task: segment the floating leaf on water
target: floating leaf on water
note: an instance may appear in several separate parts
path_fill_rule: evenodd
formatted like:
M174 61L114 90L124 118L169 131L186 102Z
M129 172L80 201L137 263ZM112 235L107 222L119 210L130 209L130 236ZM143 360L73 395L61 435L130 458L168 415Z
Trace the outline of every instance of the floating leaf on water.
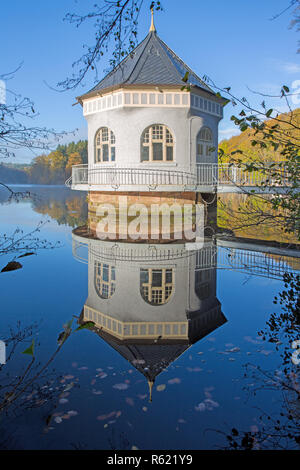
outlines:
M273 351L269 350L261 350L260 352L266 356L267 356L273 353Z
M125 400L127 404L133 407L134 405L134 400L132 398L128 397L126 397Z
M67 392L73 388L75 384L73 383L75 382L72 382L68 384L64 387L64 392ZM65 382L64 380L63 382Z
M163 391L165 390L166 386L165 384L160 384L162 385L158 385L156 388L156 389L158 392Z
M199 403L195 408L196 411L201 411L199 412L205 411L206 407L204 403Z
M190 372L199 372L203 370L202 368L196 367L192 368L190 367L185 368Z
M145 400L143 399L147 398L147 394L141 395L142 394L138 394L138 396L141 400Z
M115 416L116 412L117 411L112 411L112 412L108 414L102 415L97 416L97 420L101 420L100 421L109 419L110 418Z
M245 335L244 340L253 344L261 344L261 341L256 340L254 339L250 336L246 336Z
M128 389L129 385L128 387L128 384L124 383L121 383L113 385L113 388L119 390L124 390Z
M240 348L238 347L234 347L225 351L231 353L237 352L240 352Z
M147 412L148 408L144 406L142 409L144 412Z
M105 374L107 373L101 372L95 377L100 377L98 378L103 379L107 377L109 375Z
M65 398L61 398L59 401L60 404L63 404L68 403L69 400Z
M179 378L174 378L169 380L168 379L168 384L177 384L181 383L181 379Z

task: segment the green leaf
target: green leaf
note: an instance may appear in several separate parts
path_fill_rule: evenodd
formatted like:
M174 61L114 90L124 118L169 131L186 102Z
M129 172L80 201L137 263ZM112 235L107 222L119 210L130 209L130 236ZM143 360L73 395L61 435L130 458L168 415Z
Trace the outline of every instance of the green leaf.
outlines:
M183 82L184 80L185 84L188 80L189 76L189 72L187 71L182 79Z
M95 323L91 321L87 321L89 322L86 322L79 326L75 331L79 331L79 330L91 328L95 326Z
M269 109L266 113L266 117L270 117L273 111L273 109Z
M34 356L34 340L32 340L32 342L30 346L25 350L21 353L23 354L25 354L29 355Z

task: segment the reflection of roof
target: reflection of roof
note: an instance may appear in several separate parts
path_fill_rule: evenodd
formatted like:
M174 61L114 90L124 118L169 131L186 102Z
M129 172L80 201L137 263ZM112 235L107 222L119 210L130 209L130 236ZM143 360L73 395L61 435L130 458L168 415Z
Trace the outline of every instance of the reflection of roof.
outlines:
M140 345L137 340L133 343L127 341L123 342L102 331L97 333L112 347L150 381L154 382L156 377L182 354L191 345L186 341L172 341L160 343L155 343L154 341L144 342Z
M155 31L150 31L144 40L111 72L105 77L92 89L87 94L119 86L132 85L177 85L182 86L189 84L196 86L210 93L214 93L174 52L159 38ZM188 74L187 82L182 80Z
M122 341L106 332L95 328L89 328L96 332L101 337L114 349L121 355L147 379L149 388L149 401L152 402L152 390L156 377L190 347L188 340L183 341L177 340L165 340L161 341L151 340L143 340L142 342L138 340L130 340ZM79 322L82 323L83 311L82 313Z
M206 336L217 328L225 323L226 319L221 310L220 304L217 300L217 306L205 312L192 312L188 313L189 321L189 333L187 339L146 339L145 337L128 339L121 339L109 333L102 328L93 327L88 329L94 331L129 362L140 372L146 377L149 382L154 382L156 377L190 347L194 343ZM83 308L79 321L81 324L89 320L84 317L84 310Z

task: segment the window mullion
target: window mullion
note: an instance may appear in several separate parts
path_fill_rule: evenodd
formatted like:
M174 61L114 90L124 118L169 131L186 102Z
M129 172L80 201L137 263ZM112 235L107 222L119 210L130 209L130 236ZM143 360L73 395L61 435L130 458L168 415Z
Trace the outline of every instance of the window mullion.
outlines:
M149 132L149 161L153 161L153 150L152 133L152 127L150 127Z
M166 151L167 153L166 146L166 128L167 127L163 126L163 139L162 143L163 153L163 160L165 163L166 159Z

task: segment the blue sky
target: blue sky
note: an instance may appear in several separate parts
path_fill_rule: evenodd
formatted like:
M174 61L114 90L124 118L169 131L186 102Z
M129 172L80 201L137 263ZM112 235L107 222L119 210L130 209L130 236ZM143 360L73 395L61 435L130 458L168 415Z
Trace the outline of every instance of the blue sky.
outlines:
M201 77L206 74L221 86L231 86L236 96L248 96L254 104L262 100L256 95L251 95L247 87L261 92L277 94L283 84L291 87L296 80L300 80L300 56L296 53L298 36L296 31L288 28L292 12L291 10L271 22L271 17L285 8L290 0L255 0L249 1L235 0L207 2L200 0L190 0L186 2L179 0L162 0L164 11L155 14L155 23L159 36ZM47 87L46 82L54 87L58 82L71 75L72 71L71 65L82 53L84 43L91 44L93 39L92 23L87 23L78 29L62 20L67 12L86 12L96 2L88 0L50 0L41 2L40 0L2 0L0 21L1 63L0 74L12 71L21 63L24 63L13 79L7 83L7 87L32 99L39 114L35 124L68 131L79 128L76 139L87 137L86 126L80 105L72 106L76 97L92 87L94 78L92 74L87 77L83 86L65 93L56 92ZM230 117L233 111L229 105L225 112L225 118L220 124L220 138L229 137L235 132ZM139 42L147 35L150 22L148 1L141 12L139 28ZM34 154L19 150L14 162L29 162ZM99 69L104 71L107 67L108 55L100 65ZM75 138L71 134L66 140L70 141ZM282 102L279 109L285 110Z

